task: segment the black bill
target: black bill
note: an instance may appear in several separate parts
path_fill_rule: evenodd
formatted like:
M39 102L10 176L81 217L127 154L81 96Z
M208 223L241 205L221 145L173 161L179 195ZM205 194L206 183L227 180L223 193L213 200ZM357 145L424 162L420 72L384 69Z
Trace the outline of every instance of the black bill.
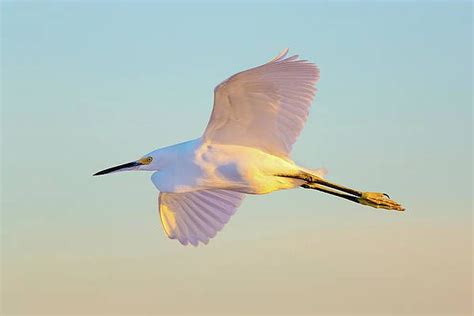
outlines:
M142 165L142 163L135 161L133 162L131 162L120 165L103 170L92 175L94 176L103 175L117 171L122 169L136 167Z

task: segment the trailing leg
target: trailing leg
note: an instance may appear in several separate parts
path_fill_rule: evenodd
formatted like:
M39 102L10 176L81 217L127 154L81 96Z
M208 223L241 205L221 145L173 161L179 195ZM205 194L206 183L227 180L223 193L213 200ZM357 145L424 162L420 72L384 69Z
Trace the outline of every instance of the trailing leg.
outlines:
M303 188L313 189L352 201L364 205L370 206L376 208L381 208L389 210L404 211L405 209L398 203L390 199L388 195L384 193L372 192L363 192L339 185L328 181L317 175L304 171L297 177L303 180L307 181L307 183L302 185Z
M404 211L405 209L398 203L390 199L387 194L383 193L373 192L361 192L360 196L357 196L341 193L337 191L323 186L323 185L316 183L308 183L303 185L300 187L304 188L317 190L325 193L349 200L350 201L364 205L370 206L376 208L380 208L389 210Z

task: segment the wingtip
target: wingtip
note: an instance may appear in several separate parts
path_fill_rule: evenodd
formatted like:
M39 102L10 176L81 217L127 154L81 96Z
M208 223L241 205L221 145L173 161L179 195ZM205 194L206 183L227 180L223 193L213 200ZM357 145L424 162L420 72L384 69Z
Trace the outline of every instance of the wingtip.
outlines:
M274 62L279 60L283 58L288 54L289 50L289 48L286 48L278 54L273 60L270 61L273 62Z

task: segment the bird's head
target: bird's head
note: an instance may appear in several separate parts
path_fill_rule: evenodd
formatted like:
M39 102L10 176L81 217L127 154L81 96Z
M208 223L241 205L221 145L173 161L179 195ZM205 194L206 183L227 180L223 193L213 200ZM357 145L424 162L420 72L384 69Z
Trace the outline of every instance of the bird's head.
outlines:
M152 155L147 155L135 161L130 162L109 168L105 169L94 174L92 175L94 176L103 175L111 173L123 171L142 170L153 170L153 166L152 166L155 159Z

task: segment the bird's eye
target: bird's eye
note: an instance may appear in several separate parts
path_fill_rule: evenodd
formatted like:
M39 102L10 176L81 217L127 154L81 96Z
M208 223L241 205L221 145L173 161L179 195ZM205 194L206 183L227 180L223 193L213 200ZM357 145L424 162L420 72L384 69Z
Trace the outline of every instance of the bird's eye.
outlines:
M147 165L151 163L153 159L152 157L148 156L149 157L144 157L137 161L140 163L144 165Z

